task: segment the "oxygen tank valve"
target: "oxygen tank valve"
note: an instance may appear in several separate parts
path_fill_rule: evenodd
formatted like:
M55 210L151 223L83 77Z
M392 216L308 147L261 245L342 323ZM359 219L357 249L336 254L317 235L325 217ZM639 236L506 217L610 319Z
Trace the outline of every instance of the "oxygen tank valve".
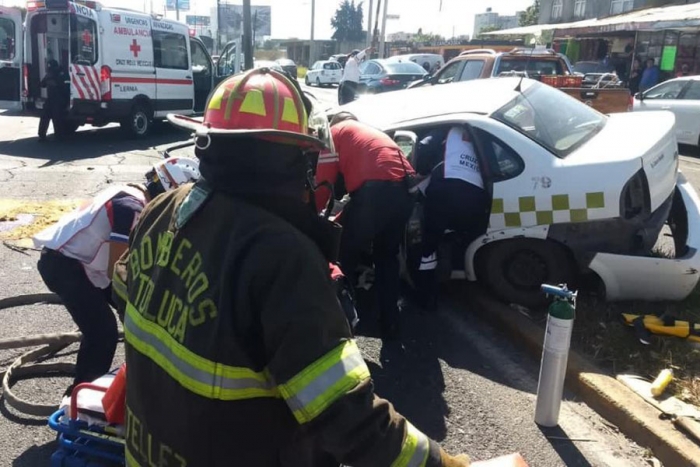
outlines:
M539 377L535 415L535 422L541 426L552 427L557 425L563 393L571 336L575 314L575 308L577 292L569 290L565 284L557 286L542 284L541 289L548 296L552 296L553 300L548 309L548 316Z

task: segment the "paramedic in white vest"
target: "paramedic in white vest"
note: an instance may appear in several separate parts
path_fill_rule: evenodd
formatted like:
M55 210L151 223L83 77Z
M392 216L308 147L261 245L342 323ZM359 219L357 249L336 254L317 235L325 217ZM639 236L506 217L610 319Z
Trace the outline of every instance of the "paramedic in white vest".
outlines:
M338 90L339 105L342 105L351 102L355 100L360 77L359 65L361 61L363 61L367 53L371 53L374 48L370 47L361 51L357 49L353 50L348 56L344 69L342 78Z
M71 213L64 216L57 223L37 234L33 239L36 247L42 249L38 265L39 272L47 287L59 296L83 336L78 353L74 381L63 395L70 396L75 385L93 381L110 370L118 339L117 323L111 308L111 280L114 264L126 250L130 233L145 205L157 195L199 178L199 164L191 159L172 157L156 164L146 175L146 183L110 187Z
M431 309L435 307L437 302L437 281L436 270L438 263L437 250L446 230L453 230L465 235L468 243L485 232L487 218L488 196L486 192L478 158L468 132L462 127L454 126L448 131L444 145L444 158L432 171L429 185L425 191L424 222L422 249L422 257L419 269L419 284L423 294L421 298L427 308Z

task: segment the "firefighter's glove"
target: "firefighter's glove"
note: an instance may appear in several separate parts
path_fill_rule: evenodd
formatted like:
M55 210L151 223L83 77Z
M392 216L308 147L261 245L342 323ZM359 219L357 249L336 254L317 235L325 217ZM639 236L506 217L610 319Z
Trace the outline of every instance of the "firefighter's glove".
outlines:
M441 449L440 453L441 457L441 461L442 467L469 467L471 464L469 456L465 454L460 454L456 456L451 456Z

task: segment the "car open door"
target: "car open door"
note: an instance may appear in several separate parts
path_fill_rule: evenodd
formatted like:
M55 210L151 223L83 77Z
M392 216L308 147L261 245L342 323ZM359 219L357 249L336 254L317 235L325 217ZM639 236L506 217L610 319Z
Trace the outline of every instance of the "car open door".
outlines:
M0 109L11 110L18 110L22 108L21 93L22 86L23 36L22 16L20 9L0 6Z

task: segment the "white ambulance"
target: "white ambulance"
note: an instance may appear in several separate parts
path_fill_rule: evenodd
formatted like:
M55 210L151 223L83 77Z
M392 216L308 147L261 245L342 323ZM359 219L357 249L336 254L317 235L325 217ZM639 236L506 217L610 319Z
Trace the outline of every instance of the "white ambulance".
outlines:
M162 119L169 113L192 115L203 111L209 94L214 85L214 66L210 56L202 42L191 35L186 24L132 10L113 8L103 8L98 2L75 2L64 0L28 1L25 27L23 96L27 108L42 108L46 97L46 89L41 89L40 82L45 73L48 60L55 59L70 76L70 92L69 127L72 131L84 123L99 127L111 122L119 122L124 129L133 136L142 137L149 133L153 119Z

